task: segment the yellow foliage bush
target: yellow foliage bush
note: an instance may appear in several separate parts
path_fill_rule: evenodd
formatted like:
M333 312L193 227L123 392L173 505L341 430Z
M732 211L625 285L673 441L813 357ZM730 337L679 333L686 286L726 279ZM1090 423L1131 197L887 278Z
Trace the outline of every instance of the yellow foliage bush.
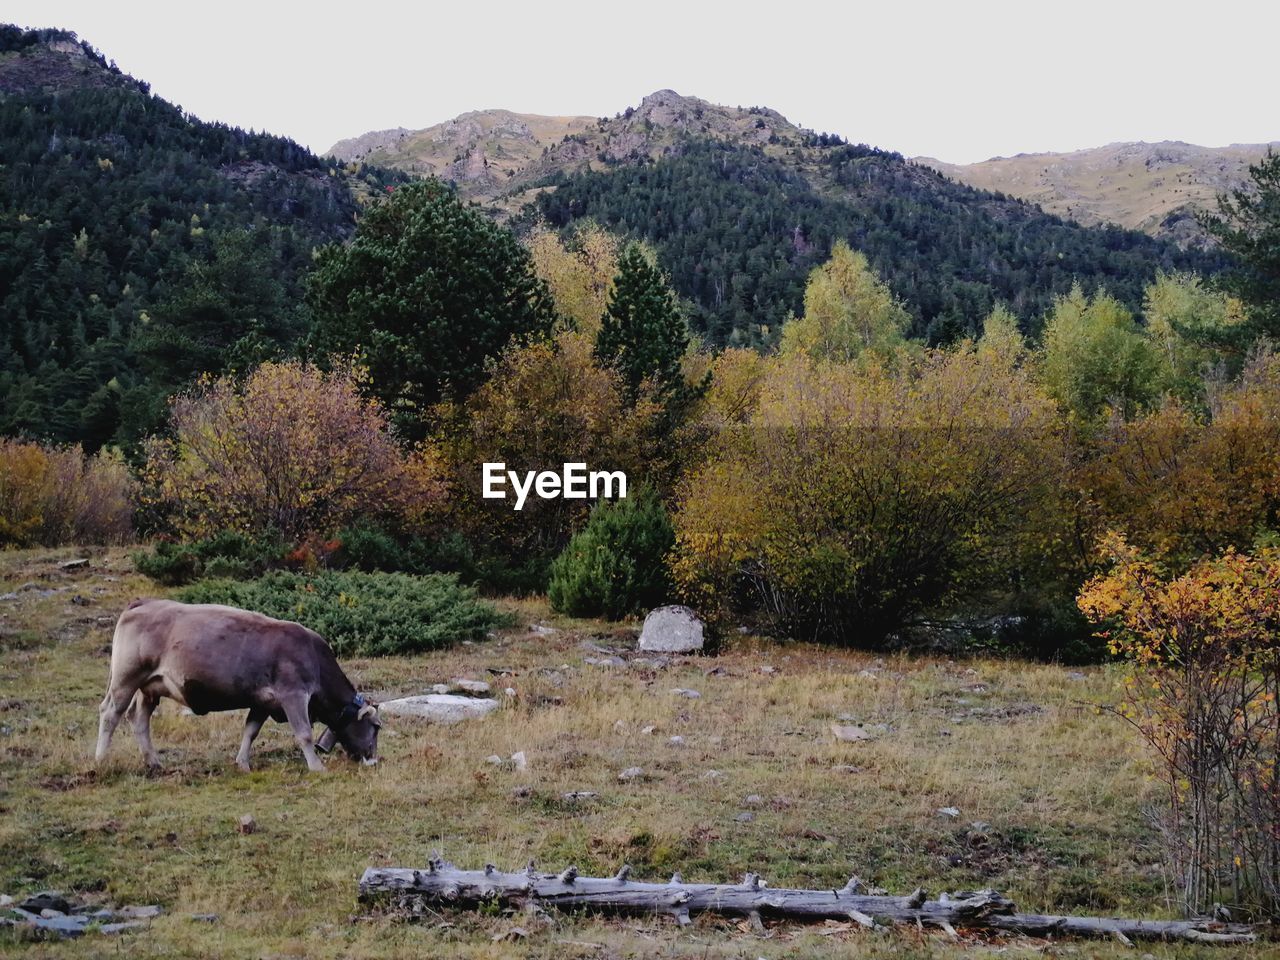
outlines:
M70 543L111 544L127 542L132 536L132 519L136 484L124 462L116 455L105 451L90 457L79 447L56 448L12 439L0 439L0 545L11 546L45 545L50 546Z

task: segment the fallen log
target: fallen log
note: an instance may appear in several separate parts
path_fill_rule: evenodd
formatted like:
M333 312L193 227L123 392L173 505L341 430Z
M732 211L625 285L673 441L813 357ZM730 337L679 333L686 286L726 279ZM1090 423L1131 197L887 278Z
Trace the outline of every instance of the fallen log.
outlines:
M463 870L436 858L424 868L368 868L358 884L361 901L416 899L468 908L492 903L533 909L550 908L624 914L668 914L684 926L699 912L747 918L758 927L764 919L817 920L851 920L867 928L906 924L935 927L955 936L956 928L977 928L1040 936L1110 937L1122 940L1183 940L1206 944L1248 943L1257 939L1251 927L1209 919L1161 920L1046 915L1017 913L1012 902L992 890L945 894L930 900L923 888L903 897L868 891L856 877L837 890L771 888L755 874L747 874L741 884L686 884L677 873L666 883L631 881L628 866L610 878L581 877L573 866L558 874L538 873L531 864L522 872L504 872L489 864L482 870Z

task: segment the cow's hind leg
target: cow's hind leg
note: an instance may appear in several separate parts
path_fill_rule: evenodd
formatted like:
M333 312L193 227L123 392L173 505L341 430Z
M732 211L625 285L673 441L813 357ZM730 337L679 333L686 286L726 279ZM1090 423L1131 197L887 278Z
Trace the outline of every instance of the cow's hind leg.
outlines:
M95 761L101 763L106 757L114 731L127 710L133 698L135 691L135 687L121 687L111 684L99 708L100 716L99 732L95 755Z
M252 708L248 713L240 748L236 758L236 764L243 772L250 772L250 748L268 717L267 711L256 708Z
M159 702L159 698L140 689L135 696L130 711L133 731L148 768L157 768L160 764L158 754L153 745L151 738L151 718Z
M310 770L318 772L326 769L318 756L314 747L308 698L304 696L296 698L282 704L291 728L303 752Z

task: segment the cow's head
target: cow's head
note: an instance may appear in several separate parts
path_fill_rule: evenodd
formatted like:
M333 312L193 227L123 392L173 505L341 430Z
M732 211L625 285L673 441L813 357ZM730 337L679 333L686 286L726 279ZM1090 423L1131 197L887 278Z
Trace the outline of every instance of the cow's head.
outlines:
M376 705L357 693L353 701L345 706L337 719L324 731L316 745L322 752L329 752L339 742L352 759L371 765L377 762L377 741L381 724Z

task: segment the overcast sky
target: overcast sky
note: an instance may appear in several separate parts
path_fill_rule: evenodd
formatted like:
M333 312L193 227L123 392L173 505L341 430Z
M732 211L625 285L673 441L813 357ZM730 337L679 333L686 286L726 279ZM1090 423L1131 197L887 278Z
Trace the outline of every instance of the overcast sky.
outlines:
M502 107L520 112L611 116L660 87L727 105L769 105L803 126L915 155L962 163L1021 152L1077 149L1115 141L1177 139L1209 145L1280 140L1275 44L1280 33L1280 3L1270 0L1051 2L796 0L774 3L631 0L415 3L346 2L79 2L4 0L0 17L23 25L71 28L160 95L205 118L287 135L321 152L341 138L388 127L422 128L469 110Z

